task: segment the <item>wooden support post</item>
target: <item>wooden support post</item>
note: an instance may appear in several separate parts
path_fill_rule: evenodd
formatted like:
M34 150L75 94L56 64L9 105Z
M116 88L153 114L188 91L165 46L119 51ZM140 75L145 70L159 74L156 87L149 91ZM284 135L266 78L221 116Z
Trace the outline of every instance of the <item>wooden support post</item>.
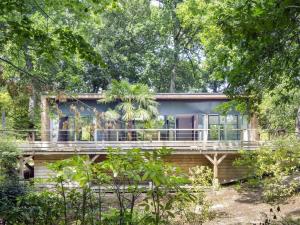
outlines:
M218 154L216 153L214 153L213 158L206 154L204 155L213 165L213 185L216 186L217 186L219 182L218 179L218 165L226 158L227 154L225 154L218 159Z
M50 124L49 109L49 105L48 101L47 96L42 96L41 99L41 111L42 109L41 116L41 140L44 141L50 141L50 131L49 133L50 128Z
M91 162L95 162L95 160L101 155L96 155L91 158Z
M22 156L19 160L19 177L21 180L24 179L24 166L25 162L24 164L24 159Z
M33 159L32 158L32 156L27 156L29 157L21 157L19 160L19 175L20 179L24 179L24 170L25 166L30 169L33 170L33 167L28 164L29 160Z
M250 119L250 136L248 141L259 141L260 137L259 139L259 134L257 128L258 130L258 118L256 114L254 114Z

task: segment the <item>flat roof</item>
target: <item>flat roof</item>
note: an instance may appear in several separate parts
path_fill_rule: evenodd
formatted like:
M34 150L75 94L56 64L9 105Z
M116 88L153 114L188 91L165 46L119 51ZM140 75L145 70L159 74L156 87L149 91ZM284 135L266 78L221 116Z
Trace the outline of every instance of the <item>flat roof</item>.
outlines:
M156 100L227 100L230 98L229 97L222 93L156 93L155 96ZM81 94L65 94L64 98L69 99L92 100L97 100L103 98L103 95L99 93L83 93ZM56 98L59 96L51 95L44 95L44 97L49 98Z

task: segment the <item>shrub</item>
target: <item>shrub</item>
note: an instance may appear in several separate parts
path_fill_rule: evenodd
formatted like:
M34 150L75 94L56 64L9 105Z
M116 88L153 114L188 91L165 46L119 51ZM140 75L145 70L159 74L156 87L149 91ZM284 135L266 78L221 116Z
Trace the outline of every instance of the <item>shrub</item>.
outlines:
M286 137L275 140L270 146L264 146L255 151L242 151L239 159L235 163L236 166L243 166L248 170L252 183L259 188L259 186L263 187L263 193L264 199L268 202L280 201L292 195L299 186L299 182L297 183L288 177L291 177L299 171L300 167L300 142L297 138Z
M176 221L177 224L202 224L207 221L212 219L214 217L214 213L210 209L210 203L205 200L205 189L212 187L213 178L213 174L212 170L208 167L204 166L197 166L189 169L189 178L191 186L189 191L193 193L193 197L194 197L192 201L183 202L178 206L179 210L180 220Z
M17 198L24 196L27 192L27 188L24 184L19 181L18 172L18 168L17 170L18 165L19 151L13 143L14 142L6 137L1 137L0 146L0 218L7 224L14 224L10 221L14 221L14 211L17 206Z

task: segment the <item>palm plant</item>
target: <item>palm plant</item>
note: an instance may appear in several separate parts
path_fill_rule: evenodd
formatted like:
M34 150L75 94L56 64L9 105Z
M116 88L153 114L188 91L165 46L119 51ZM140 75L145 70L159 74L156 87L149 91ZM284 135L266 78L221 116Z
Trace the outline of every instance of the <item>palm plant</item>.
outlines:
M137 119L143 121L148 121L152 119L158 115L158 111L157 108L158 104L155 100L154 95L150 90L148 86L143 84L131 84L127 81L124 80L120 81L113 80L111 86L109 90L104 91L103 95L103 99L100 100L100 102L105 103L117 103L114 111L118 113L121 119L126 122L128 129L132 129L133 121ZM131 141L131 132L128 132L128 137Z

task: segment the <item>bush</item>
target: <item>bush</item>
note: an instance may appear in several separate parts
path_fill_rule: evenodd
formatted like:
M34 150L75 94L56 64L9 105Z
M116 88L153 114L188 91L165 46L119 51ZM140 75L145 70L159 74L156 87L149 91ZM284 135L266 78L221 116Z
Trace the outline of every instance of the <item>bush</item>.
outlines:
M171 224L178 215L185 216L184 221L201 223L209 218L209 206L204 200L203 186L211 183L212 172L208 168L200 167L191 170L191 180L178 168L164 161L165 156L172 152L168 149L163 148L152 152L143 152L139 149L133 149L123 153L118 149L110 149L107 158L104 162L95 164L86 156L77 156L53 163L48 167L55 172L50 181L55 183L54 190L48 191L30 191L21 185L18 181L1 183L0 190L0 218L4 219L7 224L34 225L75 224L101 224L105 225L114 224L156 224ZM184 186L188 183L193 183L191 192ZM104 196L106 189L112 191L109 197ZM201 214L198 213L195 207L201 207ZM140 187L140 185L147 183L151 185ZM16 161L12 160L14 166Z
M180 216L180 220L176 220L176 224L202 224L207 221L213 219L214 213L210 209L210 203L205 200L205 188L212 187L213 178L213 174L212 170L208 167L204 166L197 166L189 169L189 177L191 188L189 191L193 193L193 200L180 203L178 212Z
M249 172L248 176L253 178L250 179L255 186L263 188L263 192L264 200L268 202L274 202L283 200L292 195L299 187L299 181L298 183L288 178L290 178L300 170L300 142L297 138L285 137L274 141L271 145L262 147L255 151L242 151L239 159L235 161L235 165L245 167Z
M14 222L20 225L34 224L37 225L53 225L60 224L62 220L62 200L59 195L55 193L47 191L41 192L30 192L23 196L20 196L17 200L17 204L14 210L13 209L13 214Z
M19 151L13 143L12 140L8 139L5 137L1 137L2 139L0 142L0 218L8 224L14 224L10 221L14 221L14 211L17 206L17 199L27 194L27 187L22 183L19 180L17 167L18 165Z

